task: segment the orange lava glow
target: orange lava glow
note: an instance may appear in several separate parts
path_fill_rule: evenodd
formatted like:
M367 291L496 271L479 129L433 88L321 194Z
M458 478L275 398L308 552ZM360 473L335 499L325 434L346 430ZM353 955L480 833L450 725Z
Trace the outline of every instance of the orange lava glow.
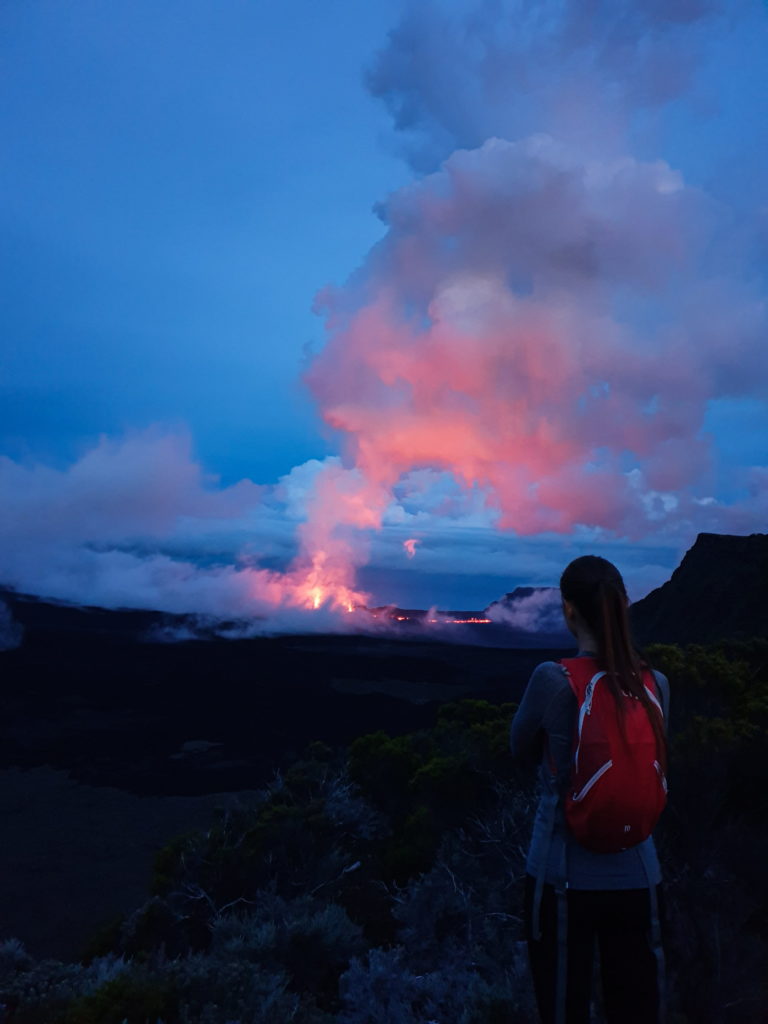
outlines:
M259 570L253 571L253 595L256 600L273 608L302 608L312 611L326 609L336 613L349 614L368 605L370 601L369 595L354 588L355 563L344 545L329 544L327 548L321 548L313 553L302 553L285 573L275 573Z
M477 616L471 616L473 617L461 618L434 617L422 620L432 624L489 624L493 621L489 618ZM399 622L417 622L421 621L418 615L414 616L400 615L393 615L391 620Z
M354 590L350 584L354 576L354 566L347 564L336 564L328 558L324 550L315 553L310 566L304 570L298 567L286 576L287 592L284 599L285 603L299 605L315 611L326 606L332 610L352 613L356 607L366 605L367 595Z

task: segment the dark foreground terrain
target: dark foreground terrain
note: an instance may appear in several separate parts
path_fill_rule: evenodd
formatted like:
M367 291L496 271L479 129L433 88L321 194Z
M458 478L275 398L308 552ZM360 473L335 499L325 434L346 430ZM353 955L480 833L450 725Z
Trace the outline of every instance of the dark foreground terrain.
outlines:
M198 796L137 796L120 789L78 783L61 771L44 767L0 772L15 802L3 800L6 927L29 943L31 956L14 940L0 941L0 1019L6 1024L384 1024L530 1024L534 1017L522 924L524 861L535 806L533 774L508 756L508 728L516 705L463 697L436 708L433 724L394 736L378 729L337 747L315 741L257 792ZM665 878L669 1024L754 1024L766 1020L765 970L768 930L765 740L768 728L768 642L758 639L692 647L653 646L650 657L675 682L669 770L670 800L655 835ZM203 742L181 752L192 762Z
M304 1024L404 1024L435 1019L454 1020L452 1007L471 1004L474 1021L530 1022L532 1015L520 930L521 879L533 805L531 779L520 778L507 753L507 726L533 665L562 651L494 647L508 638L472 624L445 643L411 628L409 637L295 636L163 643L156 638L185 635L185 623L151 613L70 608L0 593L0 822L0 1005L0 1020L25 1024L189 1024L294 1019ZM671 799L657 838L668 886L670 994L673 1024L749 1024L766 1019L764 977L767 922L765 802L767 539L701 536L668 583L632 609L643 641L706 642L707 647L653 647L650 655L672 680Z
M394 735L433 725L439 705L468 695L498 702L518 699L532 667L548 653L381 638L310 636L156 643L144 640L158 619L150 613L88 610L19 599L9 594L4 600L23 635L21 646L0 652L1 691L0 802L4 838L0 846L0 938L16 935L37 955L74 956L101 922L138 904L146 890L155 851L175 835L206 826L215 807L232 805L269 781L277 769L291 763L313 739L337 746L380 728Z
M149 613L80 609L12 598L5 598L24 635L20 647L0 653L3 684L0 704L3 726L0 767L49 765L66 770L79 782L120 788L140 795L190 795L252 788L265 782L277 766L296 757L311 740L342 744L367 731L383 729L395 735L433 723L437 705L468 695L493 701L517 700L534 665L559 652L502 649L427 641L349 636L293 636L161 643L145 641L156 617Z

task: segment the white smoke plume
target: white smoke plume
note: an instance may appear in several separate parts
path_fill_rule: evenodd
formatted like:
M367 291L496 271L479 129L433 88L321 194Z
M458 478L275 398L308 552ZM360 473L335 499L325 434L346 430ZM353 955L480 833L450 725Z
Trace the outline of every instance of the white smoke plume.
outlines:
M392 115L405 154L418 171L431 171L454 150L478 148L491 137L515 140L546 131L568 145L600 157L623 149L636 122L661 106L697 90L696 74L716 42L726 37L739 19L759 16L759 4L741 0L593 0L481 0L473 3L425 1L409 8L368 71L369 90L385 102Z
M564 627L559 588L534 589L533 593L521 595L509 600L503 599L494 603L485 611L493 622L506 625L515 629L531 633L563 631Z
M498 510L498 526L524 534L597 526L609 534L636 538L666 531L690 538L715 516L706 503L723 468L705 426L714 402L764 400L768 363L766 303L750 262L753 251L746 226L664 159L635 154L638 116L684 92L716 36L727 32L737 10L705 2L561 3L425 4L407 14L370 72L371 89L389 103L416 166L434 168L378 207L387 232L343 288L326 290L318 305L327 315L328 342L307 375L326 421L346 438L346 457L379 494L378 515L401 476L425 468L451 473L461 486L479 489ZM762 507L760 466L733 469L728 488L736 497L716 504L719 523L756 521ZM743 15L758 19L767 39L768 17L745 2Z

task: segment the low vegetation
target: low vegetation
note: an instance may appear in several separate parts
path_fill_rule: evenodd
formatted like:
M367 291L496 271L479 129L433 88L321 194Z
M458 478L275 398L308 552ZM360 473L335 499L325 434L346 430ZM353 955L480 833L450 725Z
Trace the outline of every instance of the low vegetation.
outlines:
M506 750L513 706L466 700L441 707L434 728L394 738L380 732L360 737L343 751L316 743L253 802L215 818L208 830L180 838L158 852L152 891L135 913L104 928L77 963L35 962L14 939L0 945L0 1023L8 1024L247 1024L289 1022L300 1024L511 1024L536 1020L528 978L521 917L524 862L535 798L534 772L513 765ZM672 1019L677 1024L735 1024L758 1021L767 994L760 987L768 948L767 821L768 641L711 648L656 646L650 658L672 678L671 799L657 838L667 881L667 937Z

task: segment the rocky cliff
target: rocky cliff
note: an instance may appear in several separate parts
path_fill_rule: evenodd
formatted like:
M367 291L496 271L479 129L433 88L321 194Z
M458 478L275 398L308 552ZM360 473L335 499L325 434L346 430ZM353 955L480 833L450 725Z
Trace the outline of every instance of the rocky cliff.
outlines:
M739 536L701 533L669 581L632 606L631 614L636 635L640 642L706 643L725 638L748 638L768 635L768 533Z

